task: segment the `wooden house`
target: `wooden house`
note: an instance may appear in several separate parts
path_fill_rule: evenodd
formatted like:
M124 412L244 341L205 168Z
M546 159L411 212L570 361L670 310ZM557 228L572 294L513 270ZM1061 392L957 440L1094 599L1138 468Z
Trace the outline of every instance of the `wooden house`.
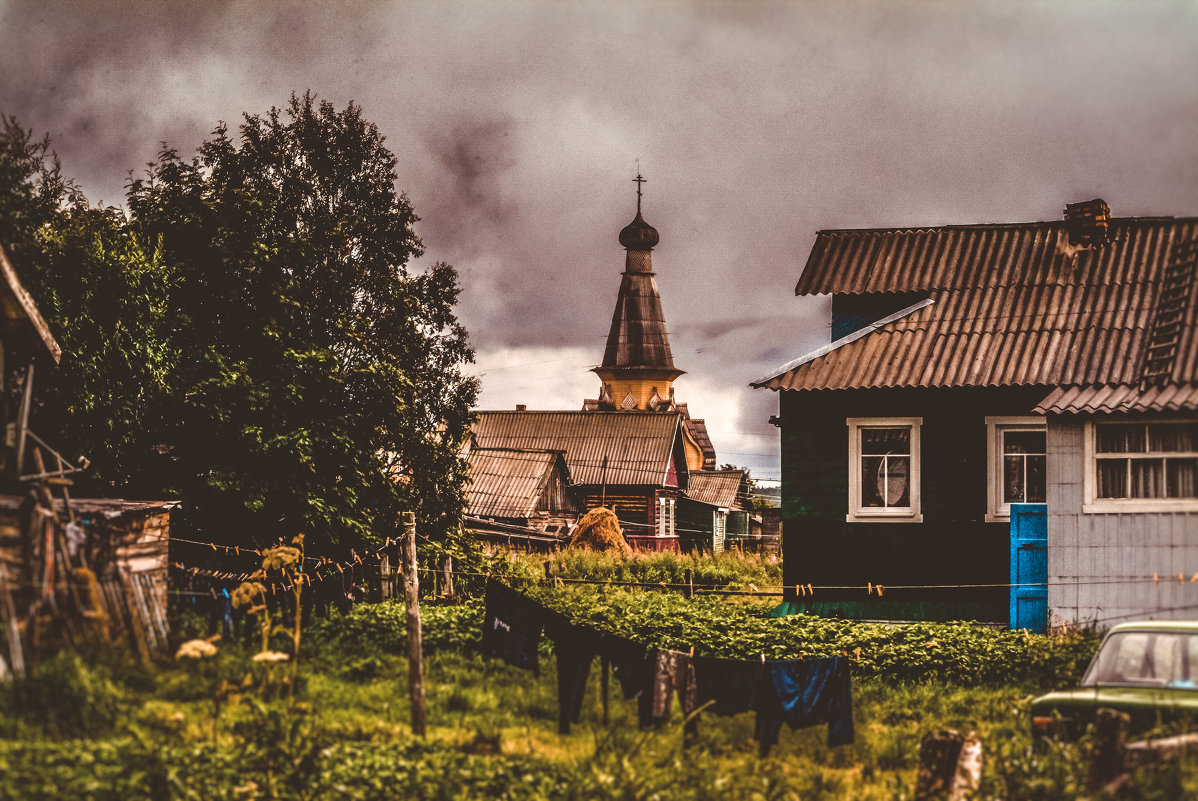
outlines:
M469 485L467 489L468 527L479 534L495 533L497 539L511 539L512 534L547 535L551 541L560 539L578 519L578 508L572 491L569 471L562 451L471 447L468 454Z
M563 457L580 514L602 505L614 510L631 542L655 550L680 550L677 529L677 501L689 483L681 415L651 412L523 411L479 411L472 432L472 448L510 453L493 454L497 473L503 464L514 470L520 463L516 452L529 450L561 453ZM468 514L476 514L473 504Z
M1198 607L1198 586L1187 581L1198 565L1198 342L1194 247L1198 218L1111 218L1104 201L1068 205L1064 220L1032 223L820 231L795 293L832 295L832 342L751 384L779 391L782 462L784 576L792 608L861 618L922 619L968 618L1038 627L1045 621L1103 621L1140 616L1192 616ZM1011 509L1041 528L1038 545L1020 545ZM795 595L795 585L861 587ZM1174 586L1163 592L1153 576L1174 576ZM1040 587L1021 598L1013 584Z
M690 483L683 497L679 498L678 527L685 551L720 552L725 550L726 539L743 531L748 535L749 513L744 509L749 490L745 471L740 468L691 472Z

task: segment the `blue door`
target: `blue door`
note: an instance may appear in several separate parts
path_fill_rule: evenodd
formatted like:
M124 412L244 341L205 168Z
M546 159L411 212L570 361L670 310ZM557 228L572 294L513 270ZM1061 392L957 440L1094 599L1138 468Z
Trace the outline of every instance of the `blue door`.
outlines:
M1047 627L1047 527L1046 506L1042 504L1012 504L1010 519L1010 594L1009 626L1013 629L1027 629L1034 632L1044 632Z

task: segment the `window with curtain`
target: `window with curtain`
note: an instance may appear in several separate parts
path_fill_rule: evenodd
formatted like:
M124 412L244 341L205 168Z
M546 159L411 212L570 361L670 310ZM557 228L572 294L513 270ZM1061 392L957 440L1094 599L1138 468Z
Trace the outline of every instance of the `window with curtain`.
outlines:
M1198 500L1198 422L1188 421L1169 422L1099 423L1094 424L1094 497L1099 500Z
M919 515L918 447L920 420L913 418L886 418L882 419L849 419L850 451L850 497L848 520L879 518L917 519Z

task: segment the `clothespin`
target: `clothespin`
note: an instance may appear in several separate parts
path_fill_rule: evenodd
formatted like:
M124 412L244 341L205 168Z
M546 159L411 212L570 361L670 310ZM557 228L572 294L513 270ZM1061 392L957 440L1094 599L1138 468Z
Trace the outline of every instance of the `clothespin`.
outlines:
M337 566L338 571L343 574L344 571L343 570L341 564L338 563Z
M1153 579L1154 585L1159 585L1159 574L1155 573L1154 574Z
M872 595L873 590L873 586L871 582L867 582L867 595Z
M1183 574L1179 572L1177 577L1179 586L1183 584L1184 580L1184 578Z
M214 552L218 551L217 550L217 546L214 543L210 543L211 546Z
M240 551L239 546L234 546L235 554L235 555L239 556L240 555Z
M1195 573L1191 579L1191 583L1198 583L1198 573Z
M807 591L809 595L813 595L814 594L813 587L809 582L807 586Z
M762 665L763 664L764 664L766 660L765 659L764 653L761 653L760 656Z
M693 659L694 655L695 649L693 645L692 645L689 650L689 657Z
M884 589L883 585L878 584L880 585L876 585L877 592L880 598L884 593Z
M855 657L859 660L861 657L861 649L862 648L858 647L855 650Z

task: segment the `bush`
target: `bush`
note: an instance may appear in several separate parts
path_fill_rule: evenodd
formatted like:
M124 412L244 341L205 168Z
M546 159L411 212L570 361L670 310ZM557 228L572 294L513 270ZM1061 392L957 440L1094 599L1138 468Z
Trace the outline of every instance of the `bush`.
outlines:
M74 651L62 651L40 665L32 676L15 682L3 691L3 706L6 712L24 724L58 737L82 737L110 731L129 709L128 692L116 682L104 664L88 664Z

